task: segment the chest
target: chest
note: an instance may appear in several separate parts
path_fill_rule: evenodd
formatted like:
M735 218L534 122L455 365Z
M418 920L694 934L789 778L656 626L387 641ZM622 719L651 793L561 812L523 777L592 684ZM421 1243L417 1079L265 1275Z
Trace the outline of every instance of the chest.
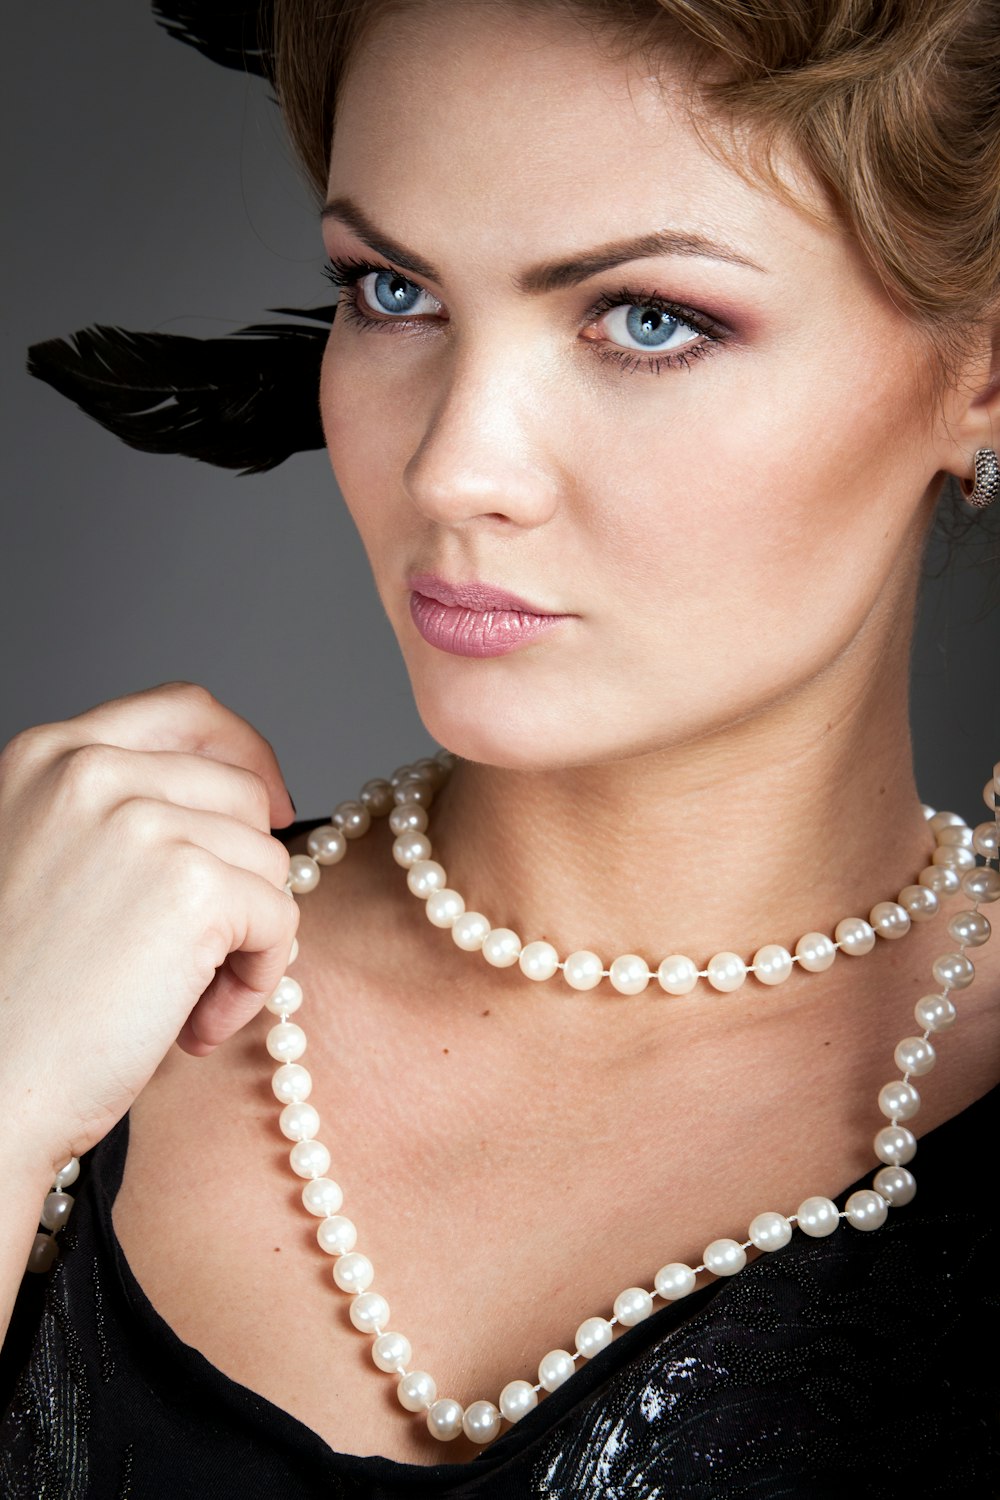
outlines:
M576 1076L517 1063L503 1042L479 1046L463 1035L419 1046L415 1033L392 1043L375 1035L354 1037L347 1068L341 1038L309 1052L321 1132L361 1250L376 1268L372 1287L389 1302L388 1328L404 1333L413 1347L410 1367L431 1371L439 1395L495 1401L509 1379L538 1380L538 1362L549 1349L573 1349L576 1329L590 1315L610 1316L615 1296L630 1285L651 1288L658 1267L676 1259L696 1266L706 1243L724 1234L743 1239L751 1216L768 1207L791 1213L806 1193L837 1194L871 1165L872 1098L883 1077L850 1077L851 1057L810 1070L793 1029L770 1037L769 1057L721 1053L707 1044L654 1069L622 1053L614 1065ZM278 1122L263 1039L271 1019L264 1014L208 1060L173 1053L133 1107L125 1173L114 1210L114 1225L131 1268L156 1310L177 1333L227 1375L294 1415L339 1452L376 1453L413 1464L468 1461L480 1450L463 1437L443 1445L397 1403L395 1377L375 1369L370 1336L356 1330L316 1233L320 1220L305 1211Z

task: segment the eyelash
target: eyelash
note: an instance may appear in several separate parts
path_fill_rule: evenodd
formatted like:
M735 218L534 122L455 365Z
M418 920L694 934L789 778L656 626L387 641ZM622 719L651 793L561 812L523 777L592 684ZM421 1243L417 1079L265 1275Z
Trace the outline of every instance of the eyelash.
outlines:
M705 341L689 348L682 348L663 355L645 357L638 352L619 347L609 348L594 347L599 358L615 362L623 371L657 373L664 369L689 368L695 359L715 351L726 339L726 332L720 325L703 314L636 287L621 286L615 294L602 294L588 312L587 321L593 321L606 312L623 305L633 305L663 313L699 333ZM405 326L419 320L402 317L374 318L364 311L358 300L358 282L365 276L374 272L391 272L392 267L355 258L331 258L321 273L338 288L348 293L339 303L348 319L359 326L374 330L385 330L401 324ZM420 285L403 277L412 286Z

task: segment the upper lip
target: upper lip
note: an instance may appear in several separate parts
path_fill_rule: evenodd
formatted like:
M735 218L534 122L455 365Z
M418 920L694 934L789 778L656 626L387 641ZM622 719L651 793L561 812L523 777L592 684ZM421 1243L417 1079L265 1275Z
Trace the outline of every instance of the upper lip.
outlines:
M541 615L559 613L544 608L506 590L483 582L474 580L462 583L452 583L433 573L418 573L410 576L408 583L411 590L432 598L446 605L464 607L479 611L508 610Z

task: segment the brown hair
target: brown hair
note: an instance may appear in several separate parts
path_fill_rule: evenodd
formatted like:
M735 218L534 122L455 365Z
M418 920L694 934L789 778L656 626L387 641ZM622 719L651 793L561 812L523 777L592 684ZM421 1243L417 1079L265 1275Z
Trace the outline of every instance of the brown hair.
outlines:
M752 171L763 170L783 192L772 149L788 144L809 164L894 302L933 332L940 353L957 352L974 323L1000 314L1000 0L654 0L495 0L504 9L561 10L591 24L606 37L655 61L658 52L681 53L715 120L746 124L755 148ZM274 0L270 21L274 87L294 146L319 199L325 192L338 92L357 47L372 23L394 11L416 7L415 0ZM974 526L1000 524L989 512L964 517L952 510L953 535Z

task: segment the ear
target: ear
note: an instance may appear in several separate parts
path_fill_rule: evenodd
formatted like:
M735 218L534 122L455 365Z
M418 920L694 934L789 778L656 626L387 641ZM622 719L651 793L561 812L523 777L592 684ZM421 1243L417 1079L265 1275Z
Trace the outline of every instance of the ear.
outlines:
M1000 455L1000 319L980 325L968 339L963 357L955 364L943 395L942 405L945 419L942 429L942 469L971 484L975 477L975 454L980 448L992 449Z

